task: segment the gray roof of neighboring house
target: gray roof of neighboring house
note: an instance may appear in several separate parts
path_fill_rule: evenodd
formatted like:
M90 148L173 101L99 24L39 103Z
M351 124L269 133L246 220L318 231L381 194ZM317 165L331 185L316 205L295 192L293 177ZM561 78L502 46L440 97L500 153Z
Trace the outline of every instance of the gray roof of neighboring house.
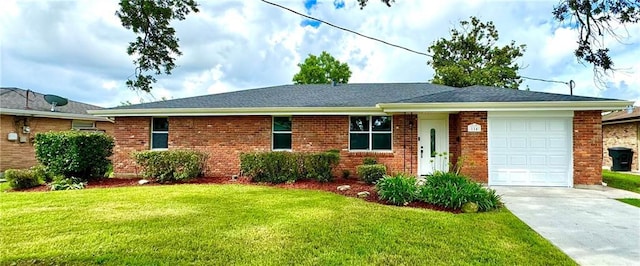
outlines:
M20 88L2 87L0 90L0 108L7 109L44 114L43 112L47 112L61 114L68 114L94 117L88 113L87 110L92 110L103 109L101 107L70 100L68 100L68 104L64 106L55 106L55 112L51 112L51 105L44 98L44 94L29 90L29 91ZM104 118L96 117L97 120L104 120Z
M363 107L374 106L379 103L424 103L447 102L520 102L551 101L606 101L614 99L608 99L508 89L492 87L476 86L464 88L457 88L427 83L372 83L368 84L340 84L336 85L326 84L292 85L286 85L246 90L163 101L116 107L110 109L144 109L167 108L249 108L272 107Z

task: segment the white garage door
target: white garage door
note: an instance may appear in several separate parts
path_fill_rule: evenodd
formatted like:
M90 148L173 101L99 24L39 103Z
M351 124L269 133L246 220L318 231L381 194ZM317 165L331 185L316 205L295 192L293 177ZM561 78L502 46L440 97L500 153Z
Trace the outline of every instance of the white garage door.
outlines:
M573 183L572 168L572 120L573 112L551 112L513 113L489 112L488 116L489 178L489 185L530 186L558 186L571 187Z

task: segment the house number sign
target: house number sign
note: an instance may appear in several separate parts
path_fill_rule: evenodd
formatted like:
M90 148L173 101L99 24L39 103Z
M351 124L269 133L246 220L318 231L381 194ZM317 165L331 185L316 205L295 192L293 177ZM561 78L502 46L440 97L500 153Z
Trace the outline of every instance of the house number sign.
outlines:
M468 124L468 128L467 131L470 132L481 132L481 125L474 123L469 125Z

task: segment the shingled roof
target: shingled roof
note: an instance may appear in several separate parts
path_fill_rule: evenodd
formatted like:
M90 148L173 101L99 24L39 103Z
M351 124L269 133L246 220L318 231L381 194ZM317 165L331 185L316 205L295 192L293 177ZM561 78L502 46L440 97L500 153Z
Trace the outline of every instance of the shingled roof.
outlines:
M33 115L43 117L62 117L93 120L107 120L104 118L91 115L86 111L91 110L97 110L102 109L101 107L71 100L68 100L68 104L64 106L55 106L55 112L51 112L51 104L47 103L44 98L44 94L30 90L28 91L23 89L10 87L2 87L0 90L0 108L3 114L26 115Z
M617 123L625 121L632 120L637 121L640 117L640 107L634 107L631 113L630 114L627 110L623 110L612 112L603 116L602 119L603 123L608 123L606 122L613 123L611 122Z
M615 99L608 99L509 89L492 87L476 86L464 88L457 88L427 83L372 83L370 84L340 84L336 85L326 84L292 85L286 85L246 90L171 100L116 107L112 109L201 108L250 108L273 107L374 107L379 103L409 103L494 102L580 101L610 101Z

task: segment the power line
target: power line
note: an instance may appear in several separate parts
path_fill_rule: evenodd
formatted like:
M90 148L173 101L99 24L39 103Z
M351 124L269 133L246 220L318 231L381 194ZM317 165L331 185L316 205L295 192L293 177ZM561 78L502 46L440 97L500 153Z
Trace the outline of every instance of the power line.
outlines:
M521 78L533 80L544 82L557 83L568 85L570 85L570 82L559 81L546 79L536 78L529 77L525 76L520 76Z
M313 17L309 15L304 14L282 5L265 0L260 0L265 3L288 11L298 15L312 20L317 21L338 29L355 34L359 36L379 42L394 47L398 48L417 54L429 57L433 57L432 55L414 50L400 45L395 44L373 37L368 36L347 28L341 27L321 19ZM539 81L543 82L558 83L563 84L570 85L570 82L559 81L546 79L528 77L526 76L521 76L521 78Z
M291 12L309 19L317 21L338 29L352 33L365 38L380 42L384 44L398 48L417 54L429 57L432 57L432 55L414 50L406 47L395 44L376 38L365 35L360 33L328 22L308 15L299 12L284 6L265 0L260 0L263 2Z

